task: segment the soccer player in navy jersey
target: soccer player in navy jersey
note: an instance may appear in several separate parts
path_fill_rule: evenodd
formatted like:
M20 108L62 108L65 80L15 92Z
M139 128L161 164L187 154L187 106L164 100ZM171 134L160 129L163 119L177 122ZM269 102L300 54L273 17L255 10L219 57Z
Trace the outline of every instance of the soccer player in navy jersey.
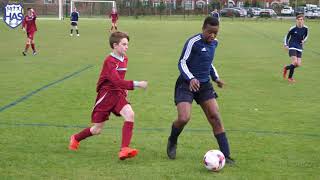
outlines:
M288 81L293 83L294 81L295 83L295 79L293 79L294 69L300 66L301 66L301 60L302 56L303 46L306 41L308 37L308 27L304 25L304 16L299 14L296 18L296 25L291 27L288 32L284 39L284 46L288 51L289 49L289 56L291 59L291 64L288 65L283 68L283 78L286 79L287 70L289 70Z
M37 53L36 49L35 48L34 37L36 30L37 32L36 20L37 16L34 10L35 9L29 8L27 10L27 14L24 18L22 23L22 27L23 29L27 34L27 39L25 47L25 49L22 53L25 57L27 54L27 52L31 44L31 47L33 51L33 55L36 55Z
M174 98L177 109L177 119L172 123L171 133L168 139L167 150L167 154L170 159L175 159L176 155L177 141L179 136L183 129L190 119L192 103L194 99L201 107L206 116L208 121L212 128L215 137L219 145L220 149L224 155L228 164L233 164L234 160L230 156L229 144L222 122L218 108L218 104L216 98L218 97L210 81L210 77L221 89L224 85L224 81L220 79L214 66L213 65L213 61L216 47L218 46L218 42L216 38L219 30L219 20L214 17L207 17L204 21L202 28L202 33L193 36L186 41L179 60L178 66L180 74L176 82Z
M215 7L214 11L213 11L210 13L212 17L216 17L220 22L220 15L217 9Z
M78 150L81 141L88 137L100 134L103 128L105 123L109 118L110 113L124 117L124 122L122 130L122 142L119 154L118 155L120 160L123 160L127 158L132 158L138 154L138 150L129 147L133 133L134 119L134 113L127 99L127 90L132 90L136 88L141 88L146 89L148 84L147 81L140 81L124 80L127 69L128 57L127 59L126 52L128 48L129 36L122 32L113 32L109 39L109 44L113 50L111 54L107 56L104 62L96 88L97 93L96 102L92 111L92 126L84 129L80 132L71 136L70 141L69 150Z
M73 30L75 29L78 37L79 35L80 37L79 33L77 25L78 25L79 13L76 8L74 8L72 13L71 14L70 18L71 22L71 31L70 36L73 36Z

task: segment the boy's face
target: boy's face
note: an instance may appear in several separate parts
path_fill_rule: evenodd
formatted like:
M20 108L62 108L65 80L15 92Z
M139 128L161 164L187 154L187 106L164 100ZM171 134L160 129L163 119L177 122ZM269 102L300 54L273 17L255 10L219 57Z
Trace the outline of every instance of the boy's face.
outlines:
M207 43L211 43L216 37L218 33L219 29L219 26L212 26L208 24L203 30L203 33L204 39Z
M32 12L30 8L27 12L28 17L29 16L32 16Z
M120 44L116 44L115 42L114 47L114 51L115 51L120 55L125 55L128 48L128 39L126 38L122 38L119 43Z
M299 27L303 27L304 23L304 19L305 18L301 17L297 19L296 20L297 26Z

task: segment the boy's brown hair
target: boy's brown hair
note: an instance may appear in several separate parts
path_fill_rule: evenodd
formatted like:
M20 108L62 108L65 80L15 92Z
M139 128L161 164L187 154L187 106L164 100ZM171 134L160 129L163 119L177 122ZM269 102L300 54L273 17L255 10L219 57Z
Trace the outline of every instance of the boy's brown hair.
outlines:
M113 46L114 43L119 44L121 40L121 39L126 38L129 42L129 38L128 34L124 33L125 32L121 32L117 31L119 32L115 32L110 35L109 42L110 46L113 50L114 47Z
M300 14L296 16L296 19L303 18L304 18L304 15L302 14Z

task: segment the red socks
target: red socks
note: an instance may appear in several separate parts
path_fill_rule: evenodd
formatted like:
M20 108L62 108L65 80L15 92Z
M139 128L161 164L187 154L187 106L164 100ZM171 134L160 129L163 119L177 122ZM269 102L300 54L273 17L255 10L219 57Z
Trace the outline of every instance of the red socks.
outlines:
M90 127L84 129L83 130L74 136L77 141L79 142L84 139L93 135L90 130Z
M133 132L133 130L134 122L125 121L123 125L122 132L122 141L121 148L126 147L128 147L131 141L132 136ZM79 142L84 139L93 135L90 130L90 127L83 129L82 131L77 134L74 135L75 139Z
M121 148L126 147L128 147L131 141L133 130L133 128L134 122L125 121L123 125L122 132L122 141Z
M35 52L36 51L35 48L35 44L33 42L31 45L33 51Z

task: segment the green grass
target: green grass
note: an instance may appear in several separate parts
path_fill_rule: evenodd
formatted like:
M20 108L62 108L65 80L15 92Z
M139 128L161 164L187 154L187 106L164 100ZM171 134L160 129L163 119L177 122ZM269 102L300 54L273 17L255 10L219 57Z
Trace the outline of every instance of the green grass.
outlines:
M223 120L228 134L232 155L237 161L237 166L227 166L219 173L208 172L202 165L202 157L207 150L218 148L203 114L198 106L194 105L191 120L179 140L177 159L173 161L167 159L165 149L171 124L177 115L173 101L173 92L175 81L178 75L177 62L186 39L201 30L202 22L201 16L186 20L142 17L136 20L132 18L122 18L119 23L120 30L128 32L131 39L128 53L129 61L127 79L149 80L149 87L146 91L138 90L130 92L129 98L136 115L135 129L132 145L140 150L140 154L136 158L120 162L117 157L121 139L122 119L112 116L101 135L83 141L79 152L70 152L67 148L70 135L89 125L92 106L96 97L95 86L104 58L110 51L108 44L109 24L104 20L82 20L79 25L81 37L69 37L69 21L60 21L38 20L38 31L35 37L39 54L35 56L29 55L24 58L21 54L24 47L25 35L19 28L12 30L0 22L0 47L0 109L34 91L89 66L89 68L73 76L34 93L26 99L0 112L0 179L232 179L318 179L320 175L319 116L320 105L319 56L320 32L317 21L306 22L310 30L310 35L303 54L303 66L295 71L296 84L289 84L281 78L281 68L290 62L287 52L282 49L282 39L294 21L254 20L250 21L226 19L222 21L218 38L220 43L216 52L215 65L221 77L227 84L224 89L216 89L219 95L218 100Z

